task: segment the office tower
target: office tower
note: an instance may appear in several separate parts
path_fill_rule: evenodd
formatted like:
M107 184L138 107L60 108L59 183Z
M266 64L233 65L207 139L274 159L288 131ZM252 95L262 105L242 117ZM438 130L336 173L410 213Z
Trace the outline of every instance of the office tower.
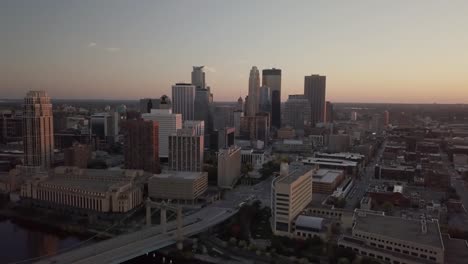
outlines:
M150 120L158 122L159 126L159 158L168 158L169 152L169 135L176 133L177 130L182 128L182 114L174 114L171 109L152 109L151 113L143 114L142 117L145 120Z
M357 121L358 117L358 113L356 111L352 111L350 115L351 122L352 121Z
M183 128L185 128L192 129L196 135L204 135L205 133L205 122L201 120L187 120L183 122Z
M259 98L260 78L259 71L256 66L253 66L250 72L249 81L249 83L248 100L246 104L246 108L247 116L255 116L256 114L259 110Z
M127 120L122 123L122 129L124 133L124 161L126 169L135 169L142 170L153 173L160 173L159 152L159 130L157 121L139 119L141 120Z
M52 105L50 99L45 91L29 91L24 99L23 110L23 135L24 157L24 165L28 167L38 167L42 169L46 169L50 168L54 161L54 145L53 122Z
M261 85L260 90L259 110L258 111L271 113L272 109L271 102L271 91L270 87L266 86L262 86Z
M312 126L314 126L318 123L324 122L325 116L325 106L326 84L326 76L316 75L312 75L310 76L305 76L304 89L304 94L309 101L311 105L311 117L310 121Z
M204 139L204 135L198 135L194 129L189 128L178 129L176 134L169 135L169 169L175 171L202 171L203 163Z
M334 110L333 105L330 101L326 101L325 108L325 115L326 117L325 122L328 123L332 123L334 118Z
M218 187L231 189L237 182L241 175L241 148L237 146L231 146L233 147L219 149L218 156L218 176L217 183Z
M269 133L269 120L268 116L245 116L240 118L240 126L239 137L243 139L250 140L260 140L266 142L268 141Z
M384 113L384 126L387 127L390 123L390 114L388 110L385 110Z
M15 112L9 111L4 111L0 113L0 143L5 144L9 142L18 142L22 140L22 121L23 123L22 113Z
M381 114L375 114L373 115L372 116L369 125L369 127L370 131L375 133L380 134L383 130L384 124L384 120Z
M242 97L239 97L237 101L236 111L237 110L242 111L243 113L244 109L244 103Z
M172 86L172 109L175 114L182 114L182 120L194 120L195 116L195 86L191 84L183 83L178 83Z
M88 145L76 143L75 142L72 146L64 150L64 165L67 166L82 168L87 168L88 164L89 159L90 161L91 155L91 147Z
M288 236L292 234L293 230L293 222L297 216L301 213L312 200L312 186L314 167L300 164L291 164L281 175L273 180L272 201L273 229L274 234L279 235L284 235Z
M214 107L214 114L215 112L214 119L214 127L213 125L214 130L217 130L222 129L226 127L233 127L234 125L234 114L235 108L234 106L226 105L220 105Z
M102 149L106 147L108 143L112 142L112 139L114 135L114 124L112 116L108 113L97 113L90 116L90 130L92 135L96 135L98 141L98 149Z
M191 76L191 81L193 85L195 85L196 88L205 89L206 87L205 77L205 73L203 70L204 66L193 66L193 70Z
M195 91L195 96L194 107L195 111L193 120L203 120L205 123L206 128L208 133L210 133L212 129L213 125L212 126L213 120L212 122L211 107L211 103L210 94L209 90L203 88L199 88L197 87ZM188 119L183 119L186 120L190 120Z
M235 135L237 138L240 134L240 129L241 119L244 115L244 112L240 110L237 110L233 112L233 125L235 129Z
M158 109L159 107L160 101L159 99L143 98L145 99L140 99L139 103L140 113L150 113L151 111L151 109Z
M228 148L233 145L234 145L235 139L235 128L233 127L227 127L218 130L214 130L210 138L210 149L214 151L218 151L220 149L224 148Z
M272 120L271 124L273 127L280 128L281 126L281 70L273 68L271 69L264 69L262 72L262 85L270 87L271 91L271 120Z
M310 121L311 109L309 100L303 95L289 95L288 99L285 103L284 108L284 116L283 125L292 127L296 130L303 130L310 125Z

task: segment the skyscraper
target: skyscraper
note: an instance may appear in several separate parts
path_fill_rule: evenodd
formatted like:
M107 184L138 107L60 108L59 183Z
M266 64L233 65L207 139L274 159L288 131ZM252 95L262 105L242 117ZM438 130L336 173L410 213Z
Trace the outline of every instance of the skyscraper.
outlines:
M272 108L271 107L271 91L270 87L266 86L261 86L260 89L259 109L262 112L266 112L271 113Z
M138 169L153 173L160 173L159 152L159 130L157 122L150 120L143 120L127 120L122 123L122 126L124 134L124 153L125 169Z
M205 89L206 87L205 77L205 73L203 70L204 66L193 66L193 70L191 76L191 81L193 85L195 85L196 88Z
M54 161L54 146L53 123L52 105L50 99L45 91L29 91L24 99L23 110L23 135L24 157L24 165L30 167L39 167L43 169L49 169Z
M249 86L248 99L246 107L247 116L255 116L259 109L259 96L260 80L260 76L259 71L256 66L253 66L250 72L249 81Z
M169 135L176 133L177 130L182 128L182 118L181 114L173 114L171 109L156 109L158 110L153 109L151 113L143 114L142 117L145 120L150 120L157 121L159 125L159 157L164 158L168 158L169 149L168 145Z
M262 72L262 85L270 87L271 91L271 123L273 127L280 128L281 126L281 69L271 68L273 69L264 69Z
M325 121L325 106L326 84L326 76L316 75L309 76L305 76L304 89L304 94L309 101L311 105L311 120L310 118L311 125L315 126L318 123Z
M174 113L178 114L182 114L182 120L194 120L195 116L195 85L184 83L177 83L172 86L172 108Z
M334 109L333 105L330 101L326 101L325 108L325 114L326 118L325 122L328 123L332 123L334 119Z
M302 95L289 95L288 99L285 103L283 125L292 127L296 130L304 130L305 127L310 125L310 105L309 101L305 96L301 94Z

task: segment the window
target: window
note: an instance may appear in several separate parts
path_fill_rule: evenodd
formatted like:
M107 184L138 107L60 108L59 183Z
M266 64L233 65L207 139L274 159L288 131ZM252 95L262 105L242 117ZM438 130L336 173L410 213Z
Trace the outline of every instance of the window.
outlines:
M403 250L404 255L405 254L409 254L409 251L405 250Z
M430 260L435 261L436 261L436 258L434 257L429 257Z
M411 252L411 255L414 256L418 256L418 253L414 252Z

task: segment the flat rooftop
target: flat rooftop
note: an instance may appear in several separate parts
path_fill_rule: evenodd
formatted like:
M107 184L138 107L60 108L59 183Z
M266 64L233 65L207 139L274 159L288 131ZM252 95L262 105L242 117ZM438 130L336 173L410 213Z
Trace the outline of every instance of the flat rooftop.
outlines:
M331 183L335 181L337 177L338 177L343 174L343 171L338 170L320 169L316 171L316 172L313 176L313 181L316 182L327 183Z
M192 180L196 179L200 177L205 173L203 172L199 172L179 171L170 171L172 172L167 172L159 174L154 175L150 178L166 179L170 179L168 178L175 179L179 179Z
M108 191L112 187L117 186L121 186L126 184L129 182L114 182L94 180L83 179L69 178L52 178L39 183L43 186L47 184L51 184L52 185L66 188L70 188L89 191L94 192L104 192Z
M404 219L399 217L385 216L368 213L359 214L361 213L355 213L355 224L354 229L365 232L372 233L391 238L425 245L440 248L444 248L438 223L436 221L426 220L427 234L422 234L421 221L417 220Z
M312 158L308 157L310 158L306 158L301 161L302 162L306 164L313 164L326 165L341 166L346 167L348 166L355 167L357 166L357 162L345 160L332 159L324 158Z
M334 153L330 153L318 152L314 154L328 157L342 158L347 159L361 159L365 158L365 156L361 154L357 153L344 152Z
M313 166L301 165L290 165L289 167L289 171L288 176L286 176L279 180L278 181L277 183L281 183L290 184L295 181L300 177L307 173L308 172L314 169L314 167Z

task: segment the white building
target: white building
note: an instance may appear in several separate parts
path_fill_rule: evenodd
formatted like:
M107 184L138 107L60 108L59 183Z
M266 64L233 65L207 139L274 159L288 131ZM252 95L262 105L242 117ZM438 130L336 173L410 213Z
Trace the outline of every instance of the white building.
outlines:
M23 136L24 158L24 165L28 167L33 167L47 169L51 166L54 161L54 145L53 122L52 105L46 92L42 91L29 91L24 99L23 110Z
M247 116L255 116L259 111L259 103L260 89L259 91L260 85L260 74L258 68L255 66L253 66L250 72L249 80L249 84L248 99L246 108Z
M178 83L172 86L172 109L174 113L178 114L182 114L182 120L194 120L195 114L195 85L184 83Z
M142 118L145 120L157 121L159 125L159 156L162 158L167 158L169 153L169 135L176 133L178 129L182 128L182 114L173 114L171 109L152 109L150 113L142 114Z
M231 146L233 147L220 149L218 155L218 186L222 188L232 188L240 177L241 175L241 148L236 146Z
M267 159L264 151L257 150L251 149L242 149L241 152L241 160L243 164L248 163L252 165L254 169L258 169L262 167L263 164L267 162Z
M281 175L272 181L272 199L273 231L276 235L293 236L294 232L293 223L296 218L306 207L312 200L312 183L314 168L313 166L307 166L300 164L291 164L286 175Z

